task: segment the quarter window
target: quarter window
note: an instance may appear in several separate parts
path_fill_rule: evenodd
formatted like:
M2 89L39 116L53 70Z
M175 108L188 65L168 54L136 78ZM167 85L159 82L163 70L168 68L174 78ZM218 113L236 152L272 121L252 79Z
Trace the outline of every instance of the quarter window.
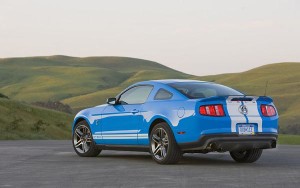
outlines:
M138 104L145 103L147 99L153 88L153 86L150 86L146 85L144 86L137 86L130 89L126 91L120 96L119 101L120 104Z
M171 99L173 95L172 93L164 89L159 89L154 98L156 100L164 100Z

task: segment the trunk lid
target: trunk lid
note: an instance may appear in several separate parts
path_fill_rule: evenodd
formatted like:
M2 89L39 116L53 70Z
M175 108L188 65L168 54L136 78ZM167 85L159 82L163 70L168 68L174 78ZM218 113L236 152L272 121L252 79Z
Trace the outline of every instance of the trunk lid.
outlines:
M212 104L222 104L224 109L226 113L226 117L230 118L231 122L231 132L237 132L237 125L240 124L254 124L257 132L262 132L262 116L260 110L260 105L263 104L269 104L273 102L273 101L270 97L262 96L218 96L216 97L212 97L208 98L200 99L201 105Z

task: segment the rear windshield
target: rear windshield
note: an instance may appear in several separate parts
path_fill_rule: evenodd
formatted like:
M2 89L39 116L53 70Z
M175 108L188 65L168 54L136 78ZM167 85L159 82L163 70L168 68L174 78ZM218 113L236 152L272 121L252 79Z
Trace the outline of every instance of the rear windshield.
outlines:
M220 96L239 95L244 95L244 94L231 88L221 85L213 83L190 82L189 82L176 82L178 83L173 83L167 84L177 90L186 96L191 99L204 98L215 96Z

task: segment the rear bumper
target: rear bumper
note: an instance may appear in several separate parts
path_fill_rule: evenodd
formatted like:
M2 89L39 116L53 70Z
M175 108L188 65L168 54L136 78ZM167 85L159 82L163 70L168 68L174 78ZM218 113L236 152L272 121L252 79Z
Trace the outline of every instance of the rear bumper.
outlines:
M217 151L238 151L252 149L256 148L263 149L276 148L277 139L278 135L276 134L262 134L250 135L244 136L246 135L230 134L210 134L208 135L202 135L198 141L189 143L185 143L179 144L179 148L180 147L182 151L200 151L204 152Z

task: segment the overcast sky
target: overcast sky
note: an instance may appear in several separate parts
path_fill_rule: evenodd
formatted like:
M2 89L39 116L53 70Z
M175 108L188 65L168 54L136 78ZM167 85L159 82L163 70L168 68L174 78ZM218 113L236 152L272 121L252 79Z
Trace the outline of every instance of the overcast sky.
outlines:
M287 61L300 61L300 0L209 0L205 1L197 0L102 0L89 1L83 0L0 0L0 57L41 56L58 54L83 57L88 56L126 56L152 60L184 72L197 75L204 75L231 72L241 72L265 64Z

